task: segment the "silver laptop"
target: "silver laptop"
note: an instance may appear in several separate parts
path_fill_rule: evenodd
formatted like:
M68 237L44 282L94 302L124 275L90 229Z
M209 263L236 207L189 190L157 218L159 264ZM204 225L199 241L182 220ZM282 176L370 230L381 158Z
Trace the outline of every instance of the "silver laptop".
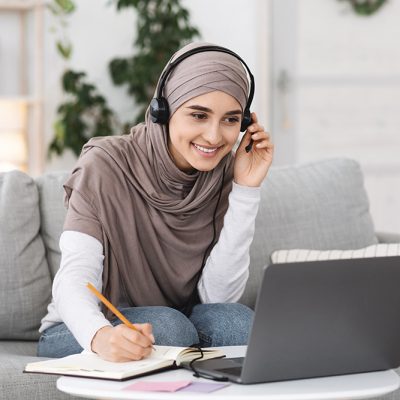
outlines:
M246 356L232 359L227 358L195 362L194 366L198 372L221 380L225 379L235 382L245 384L337 375L392 369L400 366L400 256L290 263L270 265L264 269L262 282L258 295Z

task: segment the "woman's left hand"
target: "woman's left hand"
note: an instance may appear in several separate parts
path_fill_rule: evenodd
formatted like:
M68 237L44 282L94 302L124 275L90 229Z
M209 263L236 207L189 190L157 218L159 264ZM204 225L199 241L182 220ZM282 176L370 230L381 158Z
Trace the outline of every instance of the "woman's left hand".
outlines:
M274 149L274 146L270 140L269 133L265 132L263 127L258 124L258 120L256 114L251 112L252 123L247 129L235 154L234 171L234 182L240 185L246 186L259 187L264 179L272 162ZM253 143L252 148L248 154L244 148L249 144L251 139L253 139Z

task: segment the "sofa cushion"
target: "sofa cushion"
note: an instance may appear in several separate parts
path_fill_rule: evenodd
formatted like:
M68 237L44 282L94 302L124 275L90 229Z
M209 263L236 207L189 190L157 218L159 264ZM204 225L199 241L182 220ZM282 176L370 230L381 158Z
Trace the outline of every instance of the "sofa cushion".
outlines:
M21 355L25 356L36 357L37 353L37 341L26 341L6 340L2 340L0 343L0 356L10 356Z
M322 250L335 249L349 250L369 246L378 242L375 234L371 216L369 212L369 204L363 181L363 175L359 164L353 160L340 158L317 161L305 164L271 168L262 186L261 202L256 221L254 238L250 251L251 258L249 279L244 293L240 301L245 304L254 307L257 291L261 281L262 267L269 263L271 253L275 250L284 249L302 248Z
M49 266L52 279L53 279L60 265L61 253L59 247L59 239L61 234L67 209L64 207L63 196L64 191L63 184L71 172L56 172L48 173L36 179L37 186L39 190L39 201L41 221L41 235L46 247L46 255Z
M0 399L12 399L25 400L36 399L45 400L78 399L78 397L73 397L57 390L56 385L56 380L60 377L46 374L31 374L23 373L26 364L47 359L36 357L37 347L37 342L31 341L0 341Z
M41 319L46 313L51 294L51 279L45 255L45 248L39 232L40 228L40 220L38 202L39 201L37 188L32 178L18 170L0 174L0 278L0 339L36 339L40 336L38 330Z
M0 354L0 399L8 399L29 400L33 399L48 400L56 400L60 399L71 400L70 396L57 390L56 386L56 382L59 376L39 374L30 374L22 372L27 363L41 360L38 358L23 356L15 356L11 357Z

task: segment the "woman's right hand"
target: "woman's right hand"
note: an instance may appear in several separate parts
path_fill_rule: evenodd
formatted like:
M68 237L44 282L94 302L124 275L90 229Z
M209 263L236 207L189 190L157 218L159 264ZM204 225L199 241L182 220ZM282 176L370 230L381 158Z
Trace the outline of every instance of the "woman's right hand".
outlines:
M145 324L133 324L138 331L132 329L123 324L118 325L114 327L106 326L98 330L92 340L91 347L93 352L97 353L104 360L115 362L124 362L142 359L150 355L154 341L154 337L152 334L152 325L147 323Z

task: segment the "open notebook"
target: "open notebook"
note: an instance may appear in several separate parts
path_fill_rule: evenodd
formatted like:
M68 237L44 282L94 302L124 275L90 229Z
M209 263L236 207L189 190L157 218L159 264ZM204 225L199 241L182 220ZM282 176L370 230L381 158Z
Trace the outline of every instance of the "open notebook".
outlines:
M30 363L26 365L24 372L41 373L72 376L97 378L122 381L130 378L177 367L184 363L188 363L195 358L200 357L200 351L196 348L192 348L164 346L153 346L157 351L152 351L151 355L143 360L119 363L106 361L100 358L97 354L87 351L62 358ZM203 359L207 359L224 357L224 354L216 348L202 349L203 353Z

